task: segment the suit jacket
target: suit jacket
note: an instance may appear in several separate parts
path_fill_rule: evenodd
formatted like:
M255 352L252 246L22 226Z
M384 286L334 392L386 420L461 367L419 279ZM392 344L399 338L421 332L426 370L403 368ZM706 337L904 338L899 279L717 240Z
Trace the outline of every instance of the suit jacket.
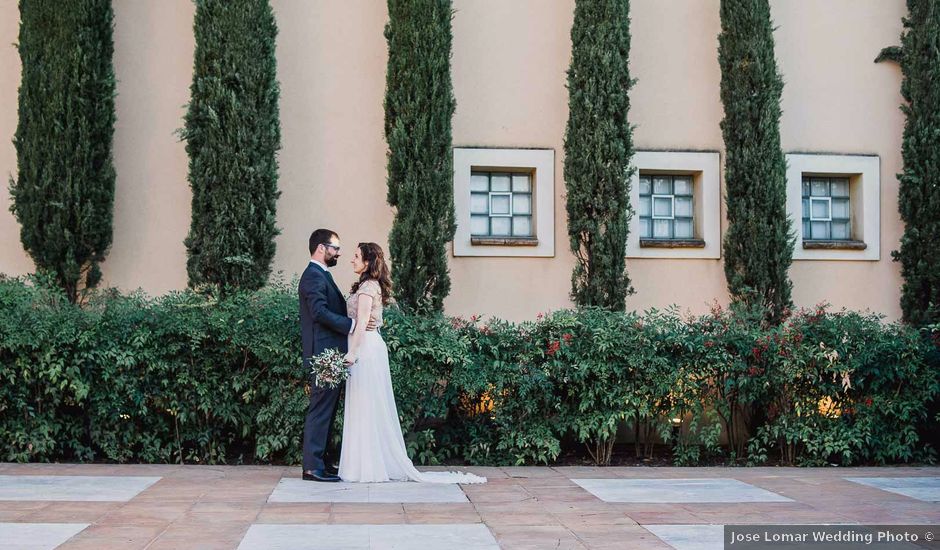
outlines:
M301 277L298 288L301 324L303 360L305 367L309 366L308 360L311 356L321 354L325 349L335 348L344 353L348 352L348 338L353 322L346 314L346 302L341 292L329 274L323 268L311 261Z

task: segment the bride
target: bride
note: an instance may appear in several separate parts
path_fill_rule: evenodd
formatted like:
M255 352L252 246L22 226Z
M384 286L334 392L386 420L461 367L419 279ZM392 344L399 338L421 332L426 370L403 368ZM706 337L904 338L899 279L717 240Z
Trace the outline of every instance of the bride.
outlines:
M487 479L470 473L450 472L419 472L408 457L399 421L391 380L387 347L379 332L366 330L367 323L357 321L353 332L349 337L349 351L346 356L347 364L352 363L346 384L342 441L338 476L345 482L382 482L395 480L440 483L485 483ZM352 287L351 294L347 301L347 315L354 319L373 319L377 328L381 327L383 306L388 303L391 287L389 272L381 247L374 243L359 243L351 263L359 279Z

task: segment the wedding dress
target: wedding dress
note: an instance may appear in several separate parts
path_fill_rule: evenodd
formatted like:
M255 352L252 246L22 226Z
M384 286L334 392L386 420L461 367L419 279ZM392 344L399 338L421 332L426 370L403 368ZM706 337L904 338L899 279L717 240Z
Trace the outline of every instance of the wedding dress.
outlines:
M487 478L468 473L454 472L419 472L408 457L401 429L391 380L387 346L378 331L366 331L360 345L357 362L351 367L345 390L344 418L339 469L339 477L346 482L414 481L432 483L485 483ZM366 294L373 298L371 316L379 328L382 324L382 304L380 287L377 281L369 280L362 283L356 293L347 299L347 315L356 318L359 297Z

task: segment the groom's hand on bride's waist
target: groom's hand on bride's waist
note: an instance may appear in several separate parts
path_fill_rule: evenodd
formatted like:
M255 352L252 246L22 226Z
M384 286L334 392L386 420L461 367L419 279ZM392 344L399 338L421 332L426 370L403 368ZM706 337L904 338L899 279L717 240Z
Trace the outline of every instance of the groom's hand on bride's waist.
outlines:
M366 326L366 331L373 331L377 329L374 319L370 317L369 321Z

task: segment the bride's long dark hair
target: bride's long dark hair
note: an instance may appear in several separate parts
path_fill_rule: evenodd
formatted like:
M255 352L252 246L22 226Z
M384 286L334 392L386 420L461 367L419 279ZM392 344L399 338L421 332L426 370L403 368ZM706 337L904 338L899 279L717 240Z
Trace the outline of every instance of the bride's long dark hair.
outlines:
M367 264L366 268L360 275L359 280L352 285L351 293L355 294L358 290L361 284L368 280L373 279L379 283L381 290L381 295L383 305L388 305L391 299L392 285L390 277L390 271L385 260L383 249L377 243L361 243L357 245L360 251L362 261Z

